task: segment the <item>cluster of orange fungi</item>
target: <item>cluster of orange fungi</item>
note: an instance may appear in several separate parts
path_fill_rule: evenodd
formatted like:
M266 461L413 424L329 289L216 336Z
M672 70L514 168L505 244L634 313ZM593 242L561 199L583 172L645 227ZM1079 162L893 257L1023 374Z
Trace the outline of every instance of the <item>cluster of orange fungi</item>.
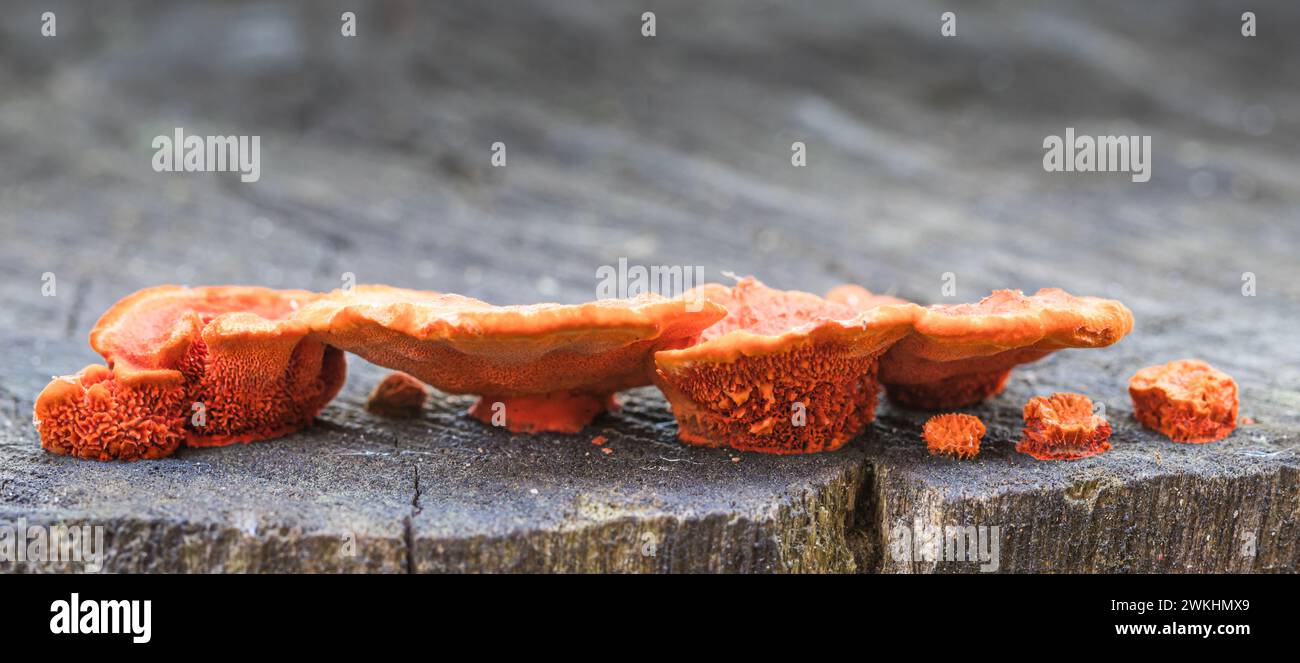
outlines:
M1077 460L1109 451L1110 424L1100 415L1094 414L1092 401L1084 395L1073 393L1057 393L1047 397L1034 397L1027 402L1023 410L1025 426L1016 450L1040 460ZM966 414L951 413L934 416L924 424L922 436L931 454L953 456L959 459L973 458L979 453L980 442L987 429L978 417Z
M519 432L551 431L576 432L613 404L616 391L649 384L653 353L691 345L701 332L727 314L719 304L646 294L629 300L608 300L580 305L493 306L464 296L365 285L328 294L241 287L183 288L168 286L143 290L116 303L91 331L91 345L108 363L53 380L37 398L34 418L44 448L55 453L102 460L164 457L181 445L212 446L277 438L306 426L342 386L346 369L343 351L350 351L378 365L401 371L445 392L481 396L471 415ZM400 377L382 383L370 400L371 408L391 414L423 403L423 389Z
M372 391L367 408L392 417L419 413L430 385L446 393L477 395L470 416L518 432L577 432L616 403L616 392L653 383L664 392L678 421L680 439L690 444L785 454L827 451L843 446L873 421L880 386L900 406L936 410L969 406L1000 392L1012 368L1066 348L1096 348L1114 344L1132 329L1132 314L1119 302L1044 289L1031 296L1004 289L974 304L923 306L844 285L823 296L772 289L749 277L729 286L709 283L671 299L652 294L574 305L497 306L459 295L369 285L324 294L250 287L150 288L126 297L105 313L91 332L91 345L107 362L52 381L37 399L34 417L46 450L100 460L162 458L181 446L214 446L279 437L307 426L342 386L346 370L345 351L395 371ZM1236 421L1236 385L1212 369L1169 365L1139 372L1131 386L1141 421L1181 441L1222 438ZM1099 426L1056 396L1025 408L1028 427L1022 447L1037 457L1078 456L1106 445ZM956 416L927 423L926 442L936 451L967 458L977 452L984 425Z

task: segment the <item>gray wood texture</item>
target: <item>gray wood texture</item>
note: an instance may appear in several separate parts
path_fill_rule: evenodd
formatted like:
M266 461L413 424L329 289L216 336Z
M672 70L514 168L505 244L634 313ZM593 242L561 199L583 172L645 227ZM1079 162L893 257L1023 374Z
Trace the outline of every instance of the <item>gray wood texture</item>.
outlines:
M1294 572L1300 562L1300 205L1300 65L1296 3L1256 3L1259 37L1241 38L1239 2L959 3L957 37L938 36L943 3L927 2L570 2L116 3L110 13L83 3L15 2L0 23L0 521L107 525L110 571L741 571L973 572L972 563L898 560L888 546L897 525L1000 526L1000 572L1189 571ZM918 434L925 415L882 405L879 422L841 453L789 458L690 448L675 441L672 416L653 388L626 395L626 406L577 436L514 436L462 417L468 399L435 394L423 418L390 423L360 407L383 371L351 356L349 384L312 429L274 442L181 451L167 460L129 464L83 462L42 453L30 419L33 399L49 378L97 361L85 338L98 315L117 299L146 285L242 283L329 290L351 272L361 281L463 293L498 303L592 300L598 268L624 258L641 265L703 265L709 278L752 273L774 286L819 292L848 280L925 303L942 301L941 274L956 274L958 301L974 301L993 289L1054 287L1123 300L1137 316L1135 333L1112 349L1064 352L1016 372L1005 394L972 409L990 427L980 457L966 464L927 456ZM1200 356L1238 379L1246 424L1221 443L1178 446L1133 421L1126 380L1139 366ZM1014 452L1024 400L1059 390L1080 391L1105 404L1115 431L1111 453L1074 463L1043 463ZM1044 173L1041 142L1069 126L1090 134L1151 134L1153 178ZM235 174L155 174L150 141L179 127L193 134L261 135L261 181L241 184ZM358 37L339 36L339 14L357 12ZM58 36L41 38L39 14L57 11ZM640 36L640 13L657 12L657 37ZM808 167L790 166L791 142L807 144ZM490 167L490 145L507 144L508 167ZM1257 296L1242 296L1242 273L1256 274ZM44 273L56 275L57 296L42 296ZM0 571L64 570L29 563ZM588 442L604 434L609 455Z

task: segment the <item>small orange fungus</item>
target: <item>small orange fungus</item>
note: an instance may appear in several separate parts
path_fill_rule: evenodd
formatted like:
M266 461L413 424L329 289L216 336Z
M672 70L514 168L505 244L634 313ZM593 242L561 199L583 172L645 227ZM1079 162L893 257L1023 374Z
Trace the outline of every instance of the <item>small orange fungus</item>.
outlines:
M495 306L465 296L370 285L332 293L304 308L296 318L308 324L316 338L382 366L403 371L443 391L481 396L469 413L486 423L501 424L515 432L577 432L598 414L615 406L614 392L650 383L650 360L656 350L690 345L702 330L726 315L723 308L711 302L646 294L627 300L605 300L579 305L542 304L518 306Z
M163 286L142 290L119 301L102 316L90 334L91 346L106 359L108 367L93 365L72 376L56 378L37 397L34 417L44 448L55 453L102 460L156 458L170 454L182 441L189 446L214 446L279 437L307 425L341 387L347 367L342 353L308 337L306 326L291 319L298 307L316 297L313 293L234 286L191 288Z
M400 372L390 372L374 388L369 395L365 406L368 411L381 416L393 418L406 418L418 416L422 410L429 390L422 382L407 374Z
M783 454L809 453L837 449L858 434L874 417L878 391L876 368L879 354L907 332L918 307L911 304L881 306L862 313L846 305L803 292L772 290L751 277L742 279L733 287L710 283L696 289L694 294L726 307L727 317L704 331L699 344L683 349L662 351L655 354L657 384L669 399L679 426L679 438L690 444Z
M881 358L879 378L893 401L917 409L946 409L971 405L1001 392L1011 369L1016 365L1033 362L1059 349L1104 347L1116 343L1132 329L1133 320L1130 311L1118 301L1089 297L1077 297L1050 287L1028 297L1017 291L999 290L975 304L928 306L917 316L912 333L897 343Z
M1034 397L1027 402L1023 411L1025 426L1022 438L1015 449L1040 460L1071 460L1080 459L1106 452L1110 449L1111 426L1105 419L1093 412L1093 402L1086 396L1074 393L1056 393L1046 397Z
M986 431L985 426L979 418L965 414L953 413L937 415L926 421L923 428L923 437L931 454L941 454L954 456L961 459L973 457L979 453L980 442Z
M1193 359L1180 359L1161 365L1142 368L1130 379L1129 388L1136 418L1146 426L1158 431L1177 442L1204 443L1223 439L1235 429L1238 415L1238 387L1231 377L1202 361Z

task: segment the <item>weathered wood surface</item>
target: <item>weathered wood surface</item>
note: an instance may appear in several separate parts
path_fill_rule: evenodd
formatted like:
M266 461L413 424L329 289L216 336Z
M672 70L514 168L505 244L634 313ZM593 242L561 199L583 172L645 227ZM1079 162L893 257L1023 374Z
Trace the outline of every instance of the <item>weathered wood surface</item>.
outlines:
M887 547L897 524L1000 526L1002 571L1294 571L1300 563L1300 329L1299 90L1295 3L1258 5L1259 38L1241 38L1236 4L1161 2L959 8L959 37L938 37L939 3L594 2L213 4L117 3L110 14L80 3L57 4L58 37L40 38L38 17L48 3L18 3L0 21L0 520L106 524L110 570L974 571L972 564L897 561ZM461 416L466 398L438 396L418 421L382 422L359 407L382 371L351 357L349 385L312 430L270 443L180 452L166 461L102 465L43 454L30 421L33 398L49 378L96 360L84 336L100 312L125 293L157 283L242 283L329 290L349 271L362 281L459 292L501 303L592 299L597 268L625 257L638 264L703 265L712 280L725 270L758 275L774 286L820 291L847 280L923 302L940 301L940 274L956 273L959 299L973 301L994 288L1051 286L1124 300L1138 317L1135 334L1110 350L1062 353L1016 373L1006 394L971 410L990 424L983 453L970 464L929 458L918 440L923 415L883 406L878 424L843 452L797 459L682 447L662 398L650 388L627 396L627 407L577 436L523 437L487 428ZM1256 421L1220 444L1176 446L1133 421L1125 381L1139 365L1196 355L1233 374L1242 386L1242 414ZM1082 391L1105 403L1115 428L1113 452L1076 463L1042 463L1014 453L1024 399L1056 390ZM1151 133L1155 151L1153 179L1043 173L1041 141L1071 125L1083 133ZM233 174L155 174L150 139L180 126L193 133L261 135L262 181L242 185ZM358 12L359 37L337 35L342 10ZM658 37L641 38L639 15L657 11ZM509 166L490 168L489 145L507 143ZM807 143L808 167L790 167L790 144ZM1258 296L1241 296L1242 272L1258 276ZM57 275L57 297L42 297L43 273ZM587 442L604 434L610 455Z

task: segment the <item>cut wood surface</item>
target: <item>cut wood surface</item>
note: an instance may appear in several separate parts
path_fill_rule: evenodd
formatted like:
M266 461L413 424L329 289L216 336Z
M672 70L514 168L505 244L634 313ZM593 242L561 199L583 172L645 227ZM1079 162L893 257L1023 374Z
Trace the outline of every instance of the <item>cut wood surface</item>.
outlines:
M740 571L977 572L977 563L907 559L895 551L902 529L998 526L1000 571L1294 572L1300 564L1300 174L1300 56L1295 2L1260 4L1258 37L1242 38L1236 3L1139 2L995 4L959 8L957 37L939 37L941 3L921 2L570 2L122 3L109 13L83 3L17 3L0 24L0 523L105 525L108 571ZM328 290L355 280L466 294L499 304L593 300L600 266L701 265L710 281L752 273L773 286L820 292L847 281L923 303L975 301L997 288L1058 288L1122 300L1135 312L1135 332L1111 349L1064 351L1014 372L1006 392L969 411L989 427L977 459L965 462L928 456L919 432L927 415L882 404L878 421L842 452L783 458L680 445L664 398L651 387L624 394L624 407L577 435L516 435L466 418L471 398L433 394L421 418L388 421L364 411L365 396L386 371L350 356L349 384L311 429L273 442L181 451L169 459L125 464L82 461L43 453L31 420L34 397L49 379L99 360L86 343L95 318L120 297L152 284L237 284ZM1125 385L1137 368L1182 357L1201 357L1239 381L1244 425L1221 443L1177 445L1135 422ZM1110 453L1075 462L1042 462L1014 452L1026 399L1075 390L1104 405L1114 431ZM1043 172L1043 139L1070 127L1081 133L1152 135L1152 178ZM154 173L152 139L180 127L189 135L260 135L261 180L246 184L234 173ZM357 37L339 36L341 12L357 12ZM58 36L41 37L39 15L57 11ZM2 564L0 571L65 570L63 564ZM641 37L641 12L656 11L657 37ZM807 167L791 166L792 142L807 145ZM492 143L507 145L507 167L491 167ZM955 276L956 297L942 295L945 273ZM1242 295L1247 272L1257 291Z

